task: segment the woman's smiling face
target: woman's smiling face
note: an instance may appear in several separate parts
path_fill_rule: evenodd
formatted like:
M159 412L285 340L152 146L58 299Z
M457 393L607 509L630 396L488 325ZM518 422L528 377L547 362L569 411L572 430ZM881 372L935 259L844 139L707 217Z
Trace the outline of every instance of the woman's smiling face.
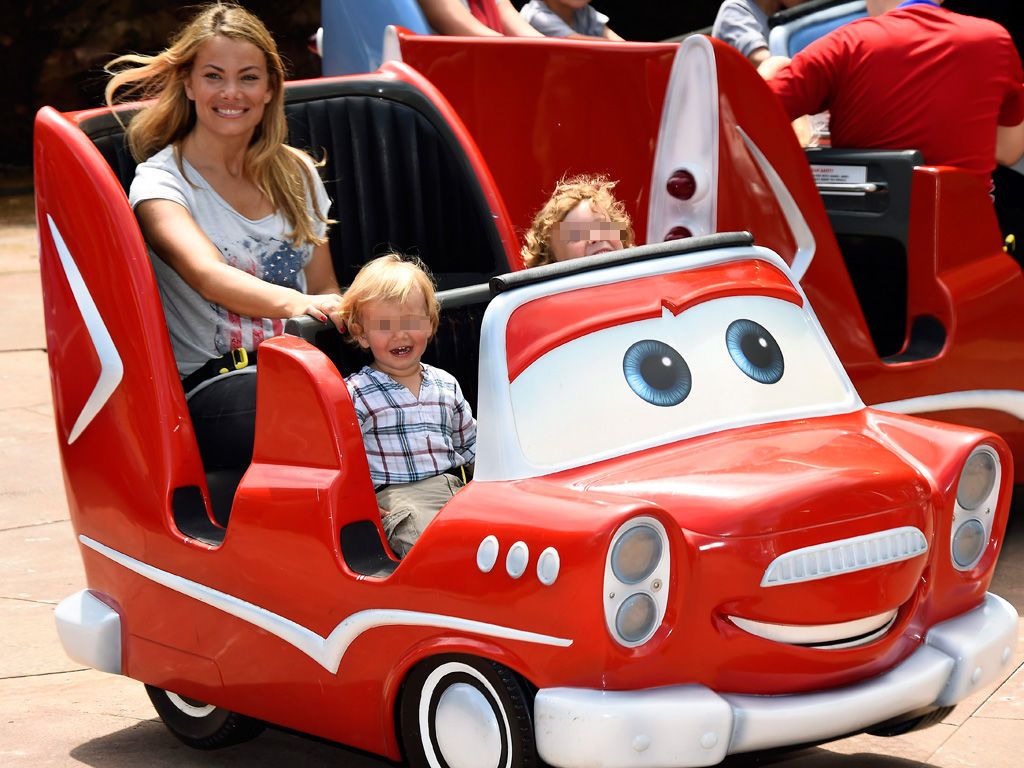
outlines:
M218 135L229 136L249 136L261 123L265 107L274 96L264 53L252 43L232 39L218 35L203 43L197 51L191 70L184 81L186 96L195 103L197 127Z

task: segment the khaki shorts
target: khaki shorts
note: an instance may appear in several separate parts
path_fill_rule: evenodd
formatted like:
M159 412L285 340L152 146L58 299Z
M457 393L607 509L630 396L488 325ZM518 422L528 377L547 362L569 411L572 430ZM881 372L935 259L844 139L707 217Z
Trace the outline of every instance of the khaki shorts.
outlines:
M382 511L382 523L389 543L399 559L404 557L436 514L464 484L460 479L448 474L442 474L414 482L387 486L376 493L377 502Z

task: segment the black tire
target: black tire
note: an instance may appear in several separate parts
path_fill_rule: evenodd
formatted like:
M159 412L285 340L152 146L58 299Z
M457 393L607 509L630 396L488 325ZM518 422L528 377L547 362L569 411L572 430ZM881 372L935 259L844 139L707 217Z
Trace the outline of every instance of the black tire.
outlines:
M450 761L454 757L459 766L471 765L475 768L542 768L543 764L537 756L532 718L532 690L513 672L500 664L469 656L446 655L432 658L417 665L407 677L400 700L398 723L407 761L411 768L428 768L431 764L428 754L443 768L451 768Z
M250 740L260 734L266 727L261 721L175 694L153 686L145 685L146 691L160 718L173 735L189 746L197 749L210 750L231 746Z
M955 708L950 706L928 710L924 712L916 712L879 725L867 731L870 735L884 737L900 736L910 732L924 729L940 722Z

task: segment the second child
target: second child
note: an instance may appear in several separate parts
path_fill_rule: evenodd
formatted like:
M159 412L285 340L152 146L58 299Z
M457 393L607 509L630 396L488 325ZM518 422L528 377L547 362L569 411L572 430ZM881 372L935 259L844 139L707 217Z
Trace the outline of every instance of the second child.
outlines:
M404 557L427 525L464 482L464 469L475 461L476 421L456 379L448 372L421 362L421 358L439 323L439 308L432 280L419 260L388 253L365 264L343 296L341 314L353 342L371 354L373 362L346 380L360 424L371 475L389 544L399 557Z

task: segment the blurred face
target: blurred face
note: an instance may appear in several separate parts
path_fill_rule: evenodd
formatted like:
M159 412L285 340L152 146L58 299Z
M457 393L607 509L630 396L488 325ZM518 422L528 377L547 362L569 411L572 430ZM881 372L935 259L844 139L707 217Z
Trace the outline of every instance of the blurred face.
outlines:
M273 96L265 55L258 47L249 42L233 40L222 36L216 36L199 46L192 68L184 82L186 96L195 103L198 129L220 136L249 138L262 121L265 107Z
M360 323L355 337L361 348L370 350L374 358L374 367L396 379L419 375L421 357L432 334L425 297L418 287L411 291L405 302L389 301L367 301L360 309Z
M607 215L588 200L584 200L577 204L554 229L551 250L555 260L560 262L623 248L622 233L617 224L613 224Z

